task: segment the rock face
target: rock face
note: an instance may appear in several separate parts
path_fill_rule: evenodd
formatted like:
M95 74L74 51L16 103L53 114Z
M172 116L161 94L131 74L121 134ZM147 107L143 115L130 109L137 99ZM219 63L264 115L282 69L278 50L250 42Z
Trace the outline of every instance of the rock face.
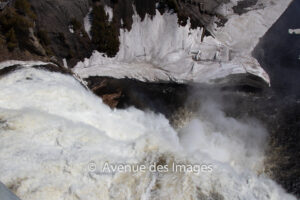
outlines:
M88 0L76 0L72 1L66 0L54 0L56 1L48 0L44 1L34 0L30 0L31 5L33 9L37 16L36 25L37 29L46 31L50 42L50 46L55 56L61 59L66 58L70 60L70 65L74 64L79 59L85 58L89 55L92 50L91 46L90 41L82 27L75 31L74 33L70 32L70 26L72 26L72 20L77 20L82 26L84 17L85 17L89 10L90 5Z
M40 43L38 39L34 34L34 32L32 28L30 28L29 31L29 44L31 45L32 51L41 56L46 56L46 52Z
M88 0L68 1L69 0L59 1L52 1L48 0L44 1L32 0L26 0L24 1L13 1L5 7L1 13L0 48L2 54L9 58L27 60L31 59L42 60L51 60L61 64L62 66L62 60L65 58L69 61L70 65L75 64L79 60L90 55L93 48L87 35L82 25L83 23L83 19L89 10L90 5ZM25 58L19 55L26 54ZM11 16L14 20L10 20ZM8 32L11 35L8 37ZM6 51L6 46L9 51Z
M116 79L108 77L90 77L84 80L88 83L88 87L97 95L102 98L103 102L107 104L113 108L126 108L130 106L145 110L151 110L155 112L164 114L165 116L170 117L176 112L178 108L182 107L184 105L188 95L188 86L183 84L171 83L146 83L134 80L128 79Z
M136 12L143 20L146 14L147 14L152 16L156 14L155 10L158 9L162 13L172 10L172 12L178 13L180 19L179 23L185 24L187 19L190 18L194 28L198 26L204 26L209 25L213 17L220 17L216 12L218 7L224 3L229 3L230 0L194 0L187 1L185 0L181 0L177 1L173 0L131 0L117 1L114 4L113 1L106 0L104 3L114 8L114 14L120 26L119 21L122 19L126 28L130 30L132 23L132 17L134 10L131 5L135 5Z

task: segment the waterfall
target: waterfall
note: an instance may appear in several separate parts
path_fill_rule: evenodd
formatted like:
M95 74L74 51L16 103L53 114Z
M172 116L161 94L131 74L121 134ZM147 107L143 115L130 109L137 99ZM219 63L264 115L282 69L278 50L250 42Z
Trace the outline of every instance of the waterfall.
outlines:
M253 119L240 120L228 117L224 114L216 102L210 99L203 101L200 108L188 123L175 130L166 118L162 115L131 108L125 110L111 109L103 103L101 99L85 88L78 80L71 76L28 67L24 67L1 77L0 84L0 180L23 200L86 199L92 200L119 199L164 199L180 200L185 199L213 199L236 200L240 199L249 200L255 199L264 200L292 200L297 199L286 193L280 186L263 174L263 163L268 134L262 124ZM135 172L130 172L120 168L121 165L136 166L140 168ZM112 171L112 166L119 166L118 170ZM183 170L174 170L174 164ZM102 170L108 164L109 170ZM143 171L142 166L146 167Z

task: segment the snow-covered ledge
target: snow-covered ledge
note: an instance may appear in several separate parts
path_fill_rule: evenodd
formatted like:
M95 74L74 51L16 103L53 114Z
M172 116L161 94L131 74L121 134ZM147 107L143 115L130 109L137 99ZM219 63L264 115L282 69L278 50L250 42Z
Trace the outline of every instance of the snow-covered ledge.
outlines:
M210 27L214 37L209 36L203 38L203 30L199 28L195 30L190 29L190 22L184 27L177 25L177 18L176 14L166 13L162 15L157 11L156 15L152 19L148 16L142 21L137 14L133 16L133 25L131 31L121 30L120 37L120 50L114 58L108 58L103 54L95 51L90 58L78 63L73 70L76 73L82 78L86 78L92 76L107 76L117 78L122 78L126 77L142 81L157 82L162 82L173 81L183 83L202 83L215 84L217 80L224 79L222 83L226 82L226 78L232 75L239 75L244 76L248 74L256 76L260 78L269 85L270 83L269 76L259 64L256 59L251 56L251 52L259 40L272 25L278 19L292 0L276 0L271 3L267 0L261 0L256 4L261 6L253 6L250 11L242 15L233 14L232 7L237 4L237 0L232 0L230 3L221 5L218 11L229 19L223 28L217 28L213 20Z

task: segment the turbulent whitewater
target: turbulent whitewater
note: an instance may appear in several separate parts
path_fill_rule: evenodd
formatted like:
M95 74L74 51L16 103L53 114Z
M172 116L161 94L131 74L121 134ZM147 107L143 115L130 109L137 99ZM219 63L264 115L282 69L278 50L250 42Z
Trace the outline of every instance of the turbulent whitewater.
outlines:
M273 181L263 174L264 152L267 143L268 135L263 126L254 119L240 120L226 117L217 104L210 100L202 102L202 106L192 119L183 126L175 130L164 116L131 108L124 110L111 109L72 76L35 69L28 66L0 77L0 180L23 200L55 200L62 199L69 200L80 199L84 200L127 199L153 199L162 200L202 199L250 200L254 199L265 200L292 200L297 199L287 193ZM155 163L211 164L213 168L212 172L192 173L153 173L149 171L133 173L101 173L101 168L106 162L113 163L143 164L148 165ZM91 163L95 167L91 171Z

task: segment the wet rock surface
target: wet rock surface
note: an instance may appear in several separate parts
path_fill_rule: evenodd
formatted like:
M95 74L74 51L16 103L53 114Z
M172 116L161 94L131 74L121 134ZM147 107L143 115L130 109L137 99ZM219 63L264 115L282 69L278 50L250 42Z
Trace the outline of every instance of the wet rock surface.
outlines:
M246 9L252 6L257 4L258 0L242 0L244 1L239 1L237 5L233 7L234 12L241 15L242 14L248 12L248 9Z
M34 12L36 13L37 17L36 23L37 29L42 30L46 32L51 43L49 45L52 50L54 55L60 59L64 58L68 59L71 66L75 64L79 60L89 56L93 48L87 35L83 29L73 32L75 33L70 32L69 28L73 19L76 19L83 27L83 20L89 10L90 4L88 0L77 0L73 1L65 0L56 0L52 1L48 0L44 1L34 0L30 0L31 5Z
M147 83L129 79L117 79L106 77L91 77L85 80L88 84L88 87L97 95L101 97L105 103L112 107L121 108L126 108L132 106L141 109L146 110L150 110L157 113L161 113L170 118L172 115L178 108L183 106L186 99L188 95L188 86L186 85L174 83Z

